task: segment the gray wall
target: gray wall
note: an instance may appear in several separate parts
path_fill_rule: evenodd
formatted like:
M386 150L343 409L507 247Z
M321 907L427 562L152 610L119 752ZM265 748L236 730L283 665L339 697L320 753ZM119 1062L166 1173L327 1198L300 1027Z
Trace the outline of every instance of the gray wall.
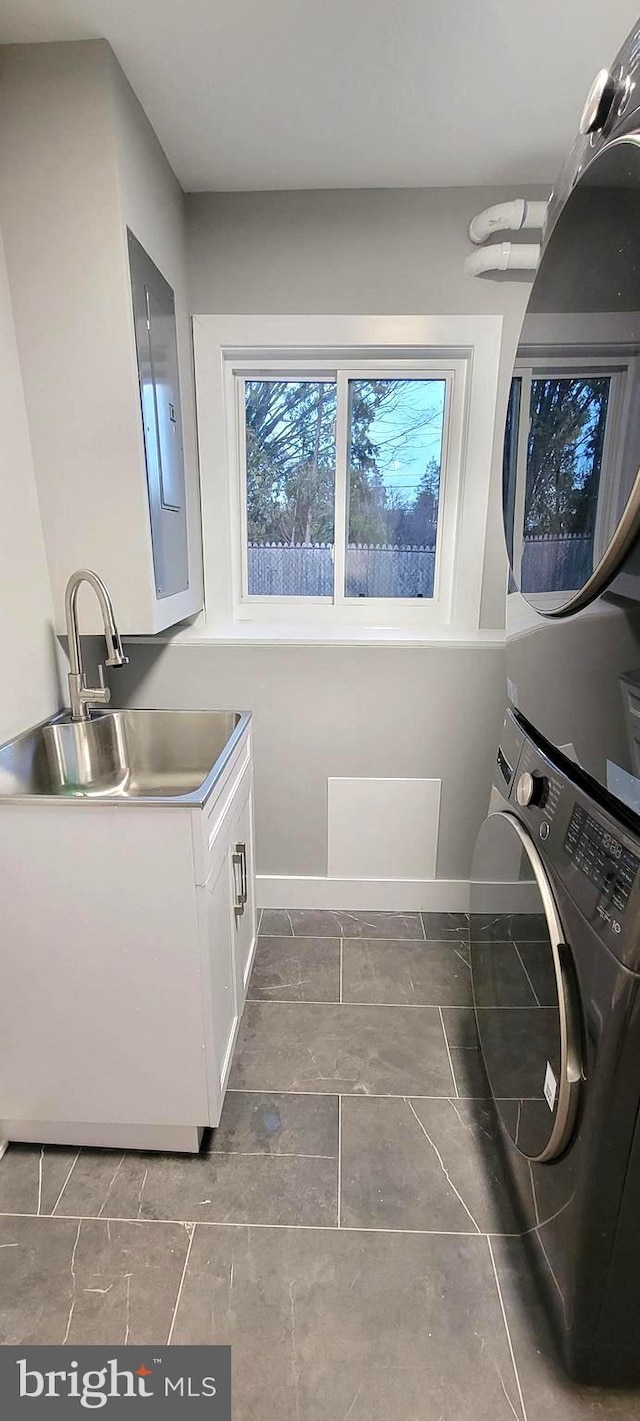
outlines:
M2 509L0 520L0 662L3 668L0 689L0 743L59 709L60 695L57 672L52 600L34 475L25 404L2 240L0 233L0 423L2 430L2 455L0 459L0 498Z
M327 776L436 777L443 780L437 877L467 878L475 833L486 811L493 758L504 705L502 649L305 648L190 646L184 643L166 647L160 656L155 646L128 644L130 666L109 674L114 702L147 707L252 709L255 757L258 872L265 874L324 876L327 870Z
M444 188L438 189L314 191L246 193L193 193L187 195L189 292L192 309L197 312L300 313L507 313L519 320L529 285L521 279L513 284L465 277L461 266L471 247L466 230L472 216L490 204L516 195L513 188ZM543 189L530 189L527 196L547 196Z
M430 189L189 194L187 200L189 302L194 313L305 314L502 314L504 318L498 425L502 424L517 338L531 283L520 272L497 279L465 277L462 262L471 249L467 228L473 215L491 204L517 195L511 187ZM485 628L504 625L505 560L500 519L500 435L492 463L492 495L486 544L481 623ZM528 188L525 196L545 198L549 190Z
M505 696L503 651L501 645L453 648L190 646L178 643L171 647L131 646L132 667L111 677L115 697L146 705L227 705L254 709L257 798L258 870L262 873L313 875L326 873L328 776L439 776L443 789L437 873L440 878L468 877L474 836L487 806L493 754ZM505 321L501 400L504 406L517 335L529 288L526 282L475 280L463 274L469 220L478 210L514 193L509 188L421 191L360 191L189 195L187 201L189 300L193 313L305 314L502 313ZM494 494L485 561L483 626L501 627L504 613L505 564L498 505L500 448L494 456Z

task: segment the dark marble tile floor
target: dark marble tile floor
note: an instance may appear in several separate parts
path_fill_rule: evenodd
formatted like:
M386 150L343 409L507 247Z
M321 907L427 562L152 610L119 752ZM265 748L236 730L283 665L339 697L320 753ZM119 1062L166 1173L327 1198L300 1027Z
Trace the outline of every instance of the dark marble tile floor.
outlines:
M272 911L262 913L258 950L220 1127L206 1135L199 1157L12 1145L0 1165L0 1342L232 1343L235 1421L558 1421L627 1421L640 1414L640 1396L573 1388L562 1375L530 1284L515 1206L501 1166L501 1144L479 1051L471 1000L467 915ZM532 924L509 967L519 1009L546 997Z

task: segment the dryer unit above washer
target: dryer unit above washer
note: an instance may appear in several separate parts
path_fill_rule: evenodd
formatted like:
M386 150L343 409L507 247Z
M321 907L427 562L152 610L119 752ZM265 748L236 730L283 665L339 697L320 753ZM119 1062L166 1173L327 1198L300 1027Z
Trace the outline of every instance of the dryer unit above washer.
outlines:
M640 675L640 28L636 27L610 69L600 71L585 104L581 129L551 198L540 259L518 343L507 409L503 464L504 529L511 570L506 619L508 695L528 725L592 777L594 792L603 791L616 814L623 805L640 830L640 786L626 690Z
M640 113L636 88L639 49L635 32L624 46L611 71L601 70L586 101L579 135L550 203L541 255L519 340L509 402L504 457L504 517L513 581L534 608L548 616L568 615L591 602L624 570L640 529ZM640 596L640 581L627 581L626 594Z

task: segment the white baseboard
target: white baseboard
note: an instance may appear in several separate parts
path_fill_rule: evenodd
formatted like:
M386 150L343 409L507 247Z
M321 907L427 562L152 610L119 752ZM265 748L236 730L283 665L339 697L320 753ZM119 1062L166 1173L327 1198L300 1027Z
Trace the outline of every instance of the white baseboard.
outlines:
M470 884L468 880L357 879L269 875L258 875L256 891L258 908L286 908L400 911L467 911L469 907Z

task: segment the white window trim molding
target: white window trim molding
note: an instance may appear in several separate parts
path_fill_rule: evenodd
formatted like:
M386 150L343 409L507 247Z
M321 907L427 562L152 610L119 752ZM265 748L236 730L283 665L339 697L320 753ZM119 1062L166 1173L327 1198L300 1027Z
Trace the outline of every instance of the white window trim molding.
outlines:
M426 599L395 608L392 602L372 600L364 608L349 602L301 607L296 598L286 614L282 602L250 609L253 633L259 633L262 621L272 640L305 640L319 637L370 641L377 629L385 642L392 633L410 631L417 640L481 640L479 623L502 330L502 316L297 316L195 315L193 325L205 569L205 611L190 630L190 637L245 641L247 635L246 608L241 602L242 564L238 512L237 406L229 407L229 371L244 364L333 361L334 365L357 367L369 359L383 366L403 361L414 368L422 362L451 368L451 362L465 362L465 418L462 432L456 505L448 531L453 547L448 598L433 606Z

